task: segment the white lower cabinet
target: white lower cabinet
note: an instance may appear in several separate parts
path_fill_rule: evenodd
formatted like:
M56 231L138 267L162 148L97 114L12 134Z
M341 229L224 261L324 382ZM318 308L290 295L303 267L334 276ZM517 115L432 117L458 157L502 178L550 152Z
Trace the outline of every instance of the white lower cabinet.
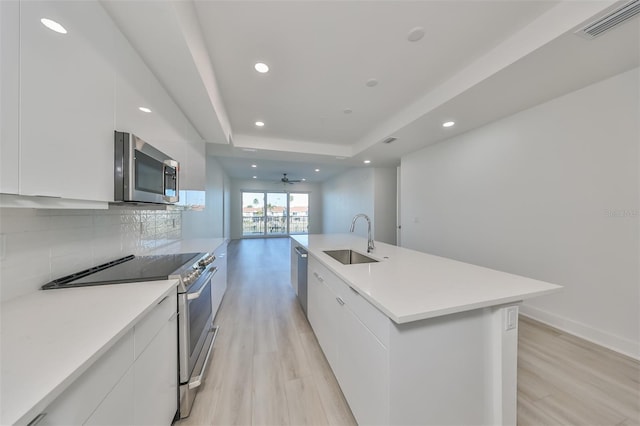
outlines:
M363 425L388 424L388 391L389 387L388 378L388 351L362 323L346 304L342 308L340 331L337 335L342 338L339 342L339 367L340 385L359 424Z
M175 292L161 302L85 372L42 412L36 425L170 425L177 410L177 300Z
M131 366L118 383L99 405L84 424L95 426L126 426L131 424L131 419L134 418L134 370Z
M212 279L211 295L212 297L212 310L214 317L218 311L227 288L227 252L228 242L226 241L214 251L215 260L214 265L217 269L217 270Z
M139 425L166 425L170 424L176 412L177 405L177 316L175 313L155 337L135 362L133 367L134 371L134 420L132 424Z
M358 296L354 293L347 284L310 257L309 262L308 318L320 345L336 377L354 415L359 424L388 424L389 414L389 381L388 350L363 322L367 317L359 306L349 301Z

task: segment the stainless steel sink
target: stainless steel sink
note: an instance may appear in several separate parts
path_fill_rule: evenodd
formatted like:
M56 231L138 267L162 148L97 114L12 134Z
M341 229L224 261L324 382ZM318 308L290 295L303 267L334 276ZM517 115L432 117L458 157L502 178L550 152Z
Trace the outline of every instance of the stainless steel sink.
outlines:
M323 252L345 265L354 264L371 263L378 262L378 260L372 258L349 249L344 249L342 250L330 250Z

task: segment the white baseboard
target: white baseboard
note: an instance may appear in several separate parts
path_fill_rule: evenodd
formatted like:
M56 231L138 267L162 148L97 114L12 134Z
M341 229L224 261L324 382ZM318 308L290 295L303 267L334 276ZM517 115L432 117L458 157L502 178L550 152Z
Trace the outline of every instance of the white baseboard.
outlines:
M601 346L635 359L640 361L640 342L634 341L611 334L582 323L577 322L537 308L530 306L525 303L520 306L520 313L533 319Z

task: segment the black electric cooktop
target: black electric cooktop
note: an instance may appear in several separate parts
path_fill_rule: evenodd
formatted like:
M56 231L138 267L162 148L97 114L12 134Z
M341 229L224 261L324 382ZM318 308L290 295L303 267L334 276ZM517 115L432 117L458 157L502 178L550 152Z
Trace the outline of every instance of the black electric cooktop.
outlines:
M183 253L179 254L146 256L137 256L131 255L54 280L42 286L43 290L52 289L121 283L145 281L163 280L172 275L179 274L179 270L185 265L193 263L203 254L199 253Z

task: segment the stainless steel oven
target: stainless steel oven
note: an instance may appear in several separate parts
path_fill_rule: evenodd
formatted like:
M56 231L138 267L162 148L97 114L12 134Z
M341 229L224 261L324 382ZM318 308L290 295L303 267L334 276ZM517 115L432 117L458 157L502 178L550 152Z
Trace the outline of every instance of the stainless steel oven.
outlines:
M198 387L203 384L218 328L213 326L213 320L214 314L212 304L212 279L217 270L213 265L208 265L201 274L185 291L178 294L179 358L180 398L179 417L184 418L189 415L193 404Z

